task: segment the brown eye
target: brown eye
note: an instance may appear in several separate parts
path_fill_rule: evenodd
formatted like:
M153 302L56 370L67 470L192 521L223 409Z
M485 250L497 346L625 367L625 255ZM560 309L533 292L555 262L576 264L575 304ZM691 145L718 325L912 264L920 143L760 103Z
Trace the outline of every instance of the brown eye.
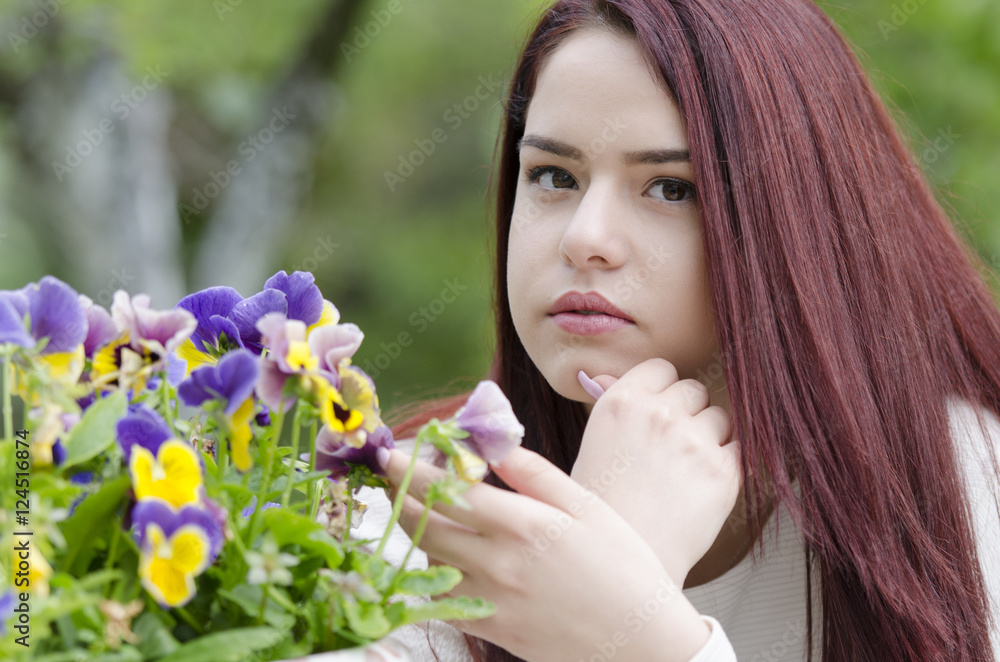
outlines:
M666 201L677 202L686 201L695 197L695 190L693 185L688 182L677 179L662 179L655 181L649 191L661 190L661 195L652 196Z
M548 189L570 189L575 188L575 181L569 173L562 169L548 166L531 169L527 174L527 178L529 182L536 183L543 188Z

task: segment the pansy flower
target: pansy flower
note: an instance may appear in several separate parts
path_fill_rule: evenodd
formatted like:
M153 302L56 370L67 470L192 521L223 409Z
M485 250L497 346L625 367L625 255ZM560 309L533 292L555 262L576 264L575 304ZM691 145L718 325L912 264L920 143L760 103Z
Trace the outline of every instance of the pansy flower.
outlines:
M102 306L96 304L87 296L80 294L79 300L87 322L87 332L84 342L84 353L87 358L92 358L97 350L116 339L120 334L120 330L115 324L109 312Z
M365 336L355 324L336 324L317 327L310 332L302 321L288 319L280 313L271 313L260 319L257 324L264 345L268 351L261 362L261 377L257 387L258 396L272 410L288 411L295 400L286 396L284 390L289 379L296 377L302 390L313 394L315 400L332 388L336 393L341 387L340 369L358 349ZM333 394L331 401L337 397Z
M166 608L182 606L195 596L195 577L203 572L216 558L223 544L224 533L216 517L205 509L191 505L176 510L162 500L150 498L140 500L132 510L132 523L140 551L139 575L143 586L161 606Z
M122 289L115 292L111 311L112 317L121 334L94 355L91 379L97 389L107 389L114 385L123 390L143 391L153 373L168 369L171 363L170 356L195 330L197 323L192 313L182 309L159 311L149 310L150 296L142 294L132 297Z
M366 442L359 448L344 443L344 437L335 433L327 426L322 427L316 437L316 469L323 471L327 471L331 480L339 480L347 476L354 464L368 467L376 475L385 475L384 471L375 458L379 448L393 449L395 446L391 430L383 424L367 435ZM301 459L308 460L309 454L303 454Z
M330 301L323 299L311 273L297 271L289 276L283 269L267 280L262 291L246 299L231 287L212 287L185 297L176 306L191 312L197 320L198 328L189 341L180 346L180 356L188 362L188 374L196 367L217 362L222 355L237 348L246 348L258 355L263 351L260 332L255 325L259 319L269 313L281 313L289 319L300 320L309 329L325 325L336 324L339 320L339 313Z
M122 451L126 462L130 462L133 447L138 446L142 447L155 456L162 444L172 437L172 431L161 415L156 411L143 404L130 404L126 415L118 421L116 428L117 440Z
M445 441L439 448L449 456L460 478L468 482L479 482L485 477L489 465L501 462L512 449L521 444L524 433L524 429L515 416L508 400L498 385L489 379L479 383L466 402L447 423L440 426L439 430L447 439L437 439L435 443Z
M361 448L366 444L367 436L372 433L382 424L375 386L371 378L360 369L346 361L341 363L338 372L340 386L339 390L332 388L322 389L319 401L320 416L324 424L324 429L339 439L343 444L356 448Z
M155 497L163 500L176 507L200 502L203 483L201 460L196 450L189 443L176 439L168 439L159 445L155 454L142 445L134 444L131 449L129 465L133 489L138 500Z
M208 400L217 400L223 404L223 421L230 435L234 465L242 472L248 471L252 465L249 447L251 436L250 420L254 417L254 405L253 392L259 373L257 358L247 350L237 350L226 355L215 365L203 365L196 370L178 386L178 395L188 406L197 406Z
M53 276L45 276L37 283L32 283L19 290L0 290L0 344L9 343L26 347L33 347L44 338L48 340L37 358L46 372L57 384L74 385L82 374L85 359L84 344L88 331L88 324L78 294L68 285ZM22 384L23 378L19 370L15 370L15 390L24 400L28 396ZM36 406L39 400L36 394L28 406Z

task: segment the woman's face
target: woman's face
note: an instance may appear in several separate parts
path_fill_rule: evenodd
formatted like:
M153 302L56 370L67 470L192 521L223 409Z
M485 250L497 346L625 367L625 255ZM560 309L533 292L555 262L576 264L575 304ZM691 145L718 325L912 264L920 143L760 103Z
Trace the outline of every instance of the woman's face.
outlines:
M520 146L520 171L510 233L507 280L513 323L531 359L556 391L569 399L592 402L577 381L577 371L619 377L643 360L659 356L673 363L682 378L698 378L717 358L710 295L702 246L701 228L685 129L675 104L649 71L634 42L602 30L586 29L574 33L542 66L527 114L525 134ZM563 299L571 293L598 295L616 309L610 315L594 297Z

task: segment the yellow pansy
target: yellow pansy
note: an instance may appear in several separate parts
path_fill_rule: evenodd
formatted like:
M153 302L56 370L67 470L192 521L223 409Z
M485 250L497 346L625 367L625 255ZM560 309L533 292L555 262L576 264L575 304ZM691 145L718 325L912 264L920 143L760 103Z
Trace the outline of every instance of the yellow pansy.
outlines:
M149 523L145 534L149 537L149 544L141 555L139 573L144 588L163 606L176 607L187 603L195 594L195 576L201 573L209 564L210 541L202 529L194 525L185 525L178 528L169 538L157 524Z
M132 447L130 459L130 471L136 498L157 497L166 501L175 507L199 501L199 491L202 485L202 472L199 458L196 451L191 445L176 439L170 439L161 444L155 457L148 449L137 445Z

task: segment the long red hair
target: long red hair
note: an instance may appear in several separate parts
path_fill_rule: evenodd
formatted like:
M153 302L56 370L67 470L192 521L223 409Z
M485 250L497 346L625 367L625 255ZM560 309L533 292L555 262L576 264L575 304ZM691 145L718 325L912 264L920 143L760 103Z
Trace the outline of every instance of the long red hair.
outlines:
M577 28L597 25L634 39L671 94L685 120L697 186L720 357L733 408L735 432L744 449L745 495L756 563L760 546L762 474L772 476L775 501L785 505L804 537L809 566L815 558L822 584L823 661L991 661L989 597L984 585L955 447L949 433L946 399L955 395L1000 414L1000 313L984 280L990 272L954 229L848 45L814 3L789 0L560 0L545 11L527 42L511 81L494 174L496 195L496 355L491 375L504 390L527 431L523 444L570 472L587 419L582 405L557 395L531 362L514 329L505 286L508 238L519 167L518 147L540 64ZM476 659L494 661L519 659L494 645L467 636ZM445 416L461 402L452 399L433 412ZM798 479L801 497L794 492L789 471ZM810 651L813 615L809 610Z

